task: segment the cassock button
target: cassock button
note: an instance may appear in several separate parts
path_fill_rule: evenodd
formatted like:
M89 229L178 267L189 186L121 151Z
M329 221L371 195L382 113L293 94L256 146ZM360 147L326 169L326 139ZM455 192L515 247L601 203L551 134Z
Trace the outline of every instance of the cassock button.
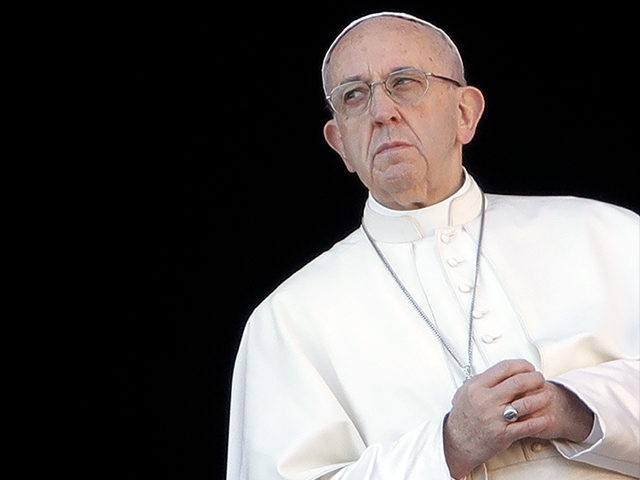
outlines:
M531 450L535 453L539 452L543 450L545 446L546 445L541 442L536 442L538 441L531 443Z
M447 259L447 264L451 267L455 267L459 265L460 263L460 261L458 259L454 258L451 258Z
M463 293L468 293L472 291L473 287L474 286L465 283L458 286L459 290Z
M501 335L492 335L486 334L481 337L481 341L486 344L489 344L493 343L501 337Z

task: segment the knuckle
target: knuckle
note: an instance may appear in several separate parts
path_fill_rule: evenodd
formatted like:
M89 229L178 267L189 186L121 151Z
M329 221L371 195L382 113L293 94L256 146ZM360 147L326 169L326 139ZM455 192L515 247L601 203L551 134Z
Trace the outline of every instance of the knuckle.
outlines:
M523 381L521 376L519 375L515 375L509 378L509 380L511 384L511 387L519 391L522 389L523 385Z
M536 370L533 374L534 381L538 384L542 385L546 383L546 380L544 376L541 372L537 371Z
M520 414L521 415L525 415L532 412L535 408L532 404L532 399L529 397L523 397L523 398L519 400L519 404L516 408Z
M554 391L550 390L544 390L542 393L544 399L547 404L549 404L553 402L556 398Z

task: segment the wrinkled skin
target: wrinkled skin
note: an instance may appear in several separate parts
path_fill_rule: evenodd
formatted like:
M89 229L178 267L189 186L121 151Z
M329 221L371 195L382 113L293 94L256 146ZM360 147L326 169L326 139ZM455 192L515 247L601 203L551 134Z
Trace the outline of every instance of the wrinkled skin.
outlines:
M559 385L546 381L541 373L535 370L535 366L524 360L504 360L465 382L456 392L452 401L452 408L447 417L444 431L445 453L452 475L456 478L464 476L476 466L505 450L515 441L528 437L547 439L563 439L576 442L584 440L590 433L594 419L591 410L571 392ZM512 404L520 414L517 422L508 423L502 417L502 412L508 404Z

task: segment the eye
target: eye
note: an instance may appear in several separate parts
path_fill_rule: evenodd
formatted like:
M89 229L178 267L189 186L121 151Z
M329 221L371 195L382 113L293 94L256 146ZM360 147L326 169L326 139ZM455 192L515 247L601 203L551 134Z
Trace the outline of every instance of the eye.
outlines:
M420 90L424 88L425 82L424 77L416 74L401 73L396 75L390 76L387 82L387 85L390 90L398 91L405 90L411 90L415 89Z
M365 83L359 83L353 84L345 85L341 97L343 103L350 105L354 105L363 102L367 101L369 94L369 86Z

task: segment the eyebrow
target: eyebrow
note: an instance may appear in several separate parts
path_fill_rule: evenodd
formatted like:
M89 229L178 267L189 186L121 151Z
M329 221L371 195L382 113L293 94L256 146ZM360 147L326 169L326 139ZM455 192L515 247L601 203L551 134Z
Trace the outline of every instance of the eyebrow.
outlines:
M354 75L346 78L337 85L340 85L357 81L363 81L363 75ZM416 67L411 65L405 66L399 66L392 69L387 75L387 77L392 74L402 70L409 69L413 69L422 71L422 69Z

